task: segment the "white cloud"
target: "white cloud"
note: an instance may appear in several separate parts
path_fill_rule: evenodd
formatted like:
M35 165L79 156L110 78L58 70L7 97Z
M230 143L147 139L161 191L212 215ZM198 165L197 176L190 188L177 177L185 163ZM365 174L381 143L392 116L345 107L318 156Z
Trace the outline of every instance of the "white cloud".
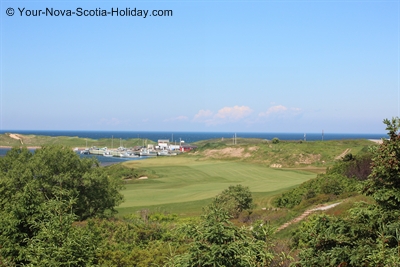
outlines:
M212 111L208 110L200 110L194 117L193 121L198 122L203 122L207 124L208 125L214 125L221 124L229 122L235 122L240 120L250 115L253 111L252 109L246 106L234 106L232 107L225 107L221 109L220 109L214 116Z
M289 108L282 105L276 105L276 106L269 107L267 111L259 113L259 117L263 117L280 116L284 115L287 116L293 115L297 115L303 110L299 108Z
M213 114L213 112L209 110L201 110L194 116L193 121L202 122L206 120L206 119L211 117Z
M282 113L288 110L288 108L282 105L276 105L278 106L273 106L269 108L266 112L263 112L259 113L259 116L262 117L266 117L272 114L277 113Z
M252 111L249 107L245 106L236 106L232 107L225 107L219 110L217 114L214 117L214 118L219 119L226 119L230 121L236 121L248 116L249 115L253 112Z
M183 121L188 120L188 117L186 116L181 115L181 116L170 118L164 120L164 122L180 121Z

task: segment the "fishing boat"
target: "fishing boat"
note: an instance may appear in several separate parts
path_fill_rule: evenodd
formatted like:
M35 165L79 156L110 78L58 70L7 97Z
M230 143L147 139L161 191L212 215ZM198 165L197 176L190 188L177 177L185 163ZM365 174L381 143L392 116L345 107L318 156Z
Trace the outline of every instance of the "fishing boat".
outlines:
M89 149L85 149L81 151L80 150L80 154L85 154L86 155L90 154Z
M157 154L159 156L169 156L170 155L168 151L166 150L160 150L162 151L158 151Z
M108 157L113 157L113 154L109 151L105 151L103 154L103 156Z
M142 149L140 152L140 156L157 156L157 152L151 151L147 149Z

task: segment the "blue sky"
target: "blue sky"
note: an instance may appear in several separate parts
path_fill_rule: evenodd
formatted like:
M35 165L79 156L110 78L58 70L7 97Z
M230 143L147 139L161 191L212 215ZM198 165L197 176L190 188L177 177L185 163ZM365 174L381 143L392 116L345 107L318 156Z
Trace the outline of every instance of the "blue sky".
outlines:
M112 1L1 1L1 73L0 130L93 130L286 132L377 133L385 132L382 119L399 115L399 1L336 1L160 1L154 2ZM46 11L46 7L61 10L125 10L172 10L172 16L158 17L110 16L27 16L33 9ZM11 7L16 12L11 17L5 12Z

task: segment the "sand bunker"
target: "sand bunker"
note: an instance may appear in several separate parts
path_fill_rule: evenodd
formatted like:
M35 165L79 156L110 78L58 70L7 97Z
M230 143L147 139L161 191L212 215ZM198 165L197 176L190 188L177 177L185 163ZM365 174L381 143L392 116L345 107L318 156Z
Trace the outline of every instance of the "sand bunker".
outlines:
M249 153L244 153L244 148L226 148L218 150L216 149L206 150L203 154L207 157L215 158L222 157L231 157L244 158L249 157L252 155Z
M294 163L297 164L311 164L316 162L320 160L321 159L321 155L319 154L306 154L308 155L299 154L298 160Z
M272 168L282 168L282 165L280 164L273 164L269 166Z

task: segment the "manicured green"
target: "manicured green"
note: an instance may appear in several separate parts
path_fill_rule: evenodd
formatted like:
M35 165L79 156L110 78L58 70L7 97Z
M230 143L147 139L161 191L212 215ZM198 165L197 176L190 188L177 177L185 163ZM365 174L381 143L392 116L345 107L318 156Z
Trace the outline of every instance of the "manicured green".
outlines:
M132 183L126 184L126 189L122 191L125 197L125 201L118 207L126 214L128 208L133 211L147 207L155 209L160 206L171 204L181 205L181 203L194 202L200 201L204 204L209 200L231 185L241 184L248 187L251 192L269 194L270 192L290 188L316 176L315 174L306 172L275 169L264 166L240 162L209 160L197 160L193 158L179 157L158 158L124 163L125 166L134 168L145 169L148 174L148 179L140 180L134 180Z

